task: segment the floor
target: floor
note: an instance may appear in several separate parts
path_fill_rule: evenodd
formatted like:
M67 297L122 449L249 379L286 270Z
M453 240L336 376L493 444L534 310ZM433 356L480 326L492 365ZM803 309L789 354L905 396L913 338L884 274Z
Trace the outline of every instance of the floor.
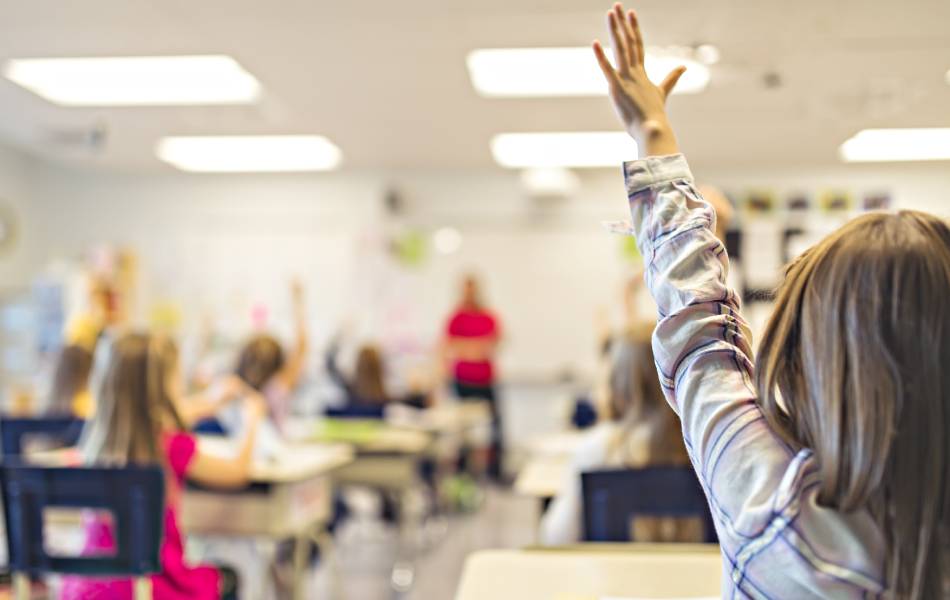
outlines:
M338 532L335 556L321 564L313 574L306 597L336 600L452 600L467 557L471 552L488 548L518 548L534 543L538 515L536 502L498 488L488 488L482 507L474 514L454 516L431 522L402 546L416 547L416 552L400 551L399 535L396 530L381 523L352 523ZM413 565L414 569L393 569L394 562L404 565ZM403 593L396 592L396 587L406 588Z

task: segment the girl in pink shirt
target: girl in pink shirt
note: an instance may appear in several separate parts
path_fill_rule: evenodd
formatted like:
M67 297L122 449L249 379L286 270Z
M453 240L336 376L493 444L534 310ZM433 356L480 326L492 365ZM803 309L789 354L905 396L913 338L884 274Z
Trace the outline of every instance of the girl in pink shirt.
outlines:
M257 426L265 410L263 400L257 394L246 394L247 434L235 458L220 458L203 454L185 428L176 406L179 374L177 349L169 339L133 332L101 345L97 351L94 375L97 410L84 431L80 446L84 463L111 466L134 464L161 464L167 475L163 541L160 550L161 572L152 576L153 597L159 600L214 600L234 591L224 589L218 569L210 566L191 566L184 561L184 541L178 525L178 511L185 477L211 487L238 488L248 483L254 438ZM131 579L66 577L62 592L62 599L132 599ZM108 518L87 513L84 518L86 536L83 555L108 554L116 549L113 525Z

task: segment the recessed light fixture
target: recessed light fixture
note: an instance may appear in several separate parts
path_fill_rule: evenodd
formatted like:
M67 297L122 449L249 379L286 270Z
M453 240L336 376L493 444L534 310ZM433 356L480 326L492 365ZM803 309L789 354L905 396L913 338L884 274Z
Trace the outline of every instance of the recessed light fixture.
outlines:
M467 58L467 66L472 84L479 94L486 97L542 97L607 95L607 85L590 48L586 47L481 49L470 52ZM645 67L651 79L658 82L671 70L680 65L688 66L673 93L695 93L704 90L710 79L709 69L691 56L683 56L682 53L651 48L646 50Z
M167 137L160 140L156 148L156 154L162 160L184 171L199 172L268 172L323 171L336 169L342 160L341 150L325 137L314 135L280 135L276 136L215 136Z
M950 160L950 128L930 128L898 129L867 129L860 131L842 144L839 151L841 158L847 162L881 162Z
M256 78L231 57L220 55L197 56L70 58L37 58L8 60L3 67L3 76L55 104L66 106L127 106L235 104L251 103L257 100L261 87Z
M948 85L950 85L950 70L949 68L945 75L945 79Z
M694 53L698 61L705 65L715 65L720 61L721 55L717 46L707 43L696 46Z
M624 161L636 159L638 154L636 142L624 132L564 132L562 133L504 133L494 136L491 142L491 151L495 160L503 167L514 168L546 168L569 167L584 168L618 166Z
M577 190L580 186L580 179L574 171L563 167L533 168L523 170L520 176L522 185L528 193L534 196L568 196Z

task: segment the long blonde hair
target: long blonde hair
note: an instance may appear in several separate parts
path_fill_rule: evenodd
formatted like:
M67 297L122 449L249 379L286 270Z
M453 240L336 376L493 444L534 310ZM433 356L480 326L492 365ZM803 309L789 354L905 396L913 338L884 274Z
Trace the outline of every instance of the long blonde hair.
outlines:
M92 354L83 346L72 344L63 347L57 359L50 392L48 412L52 414L72 414L74 410L74 403L76 396L86 390L88 386L92 364Z
M280 343L272 336L265 334L259 334L250 339L241 350L235 372L242 380L257 391L263 391L268 382L284 367L286 360L284 351Z
M80 444L85 462L90 463L120 466L130 463L147 464L165 463L165 458L161 446L161 433L167 427L186 429L170 394L169 383L177 367L177 349L171 340L142 333L127 333L113 341L103 340L96 351L93 375L93 389L97 403L96 413L84 429Z
M362 400L379 404L385 404L390 400L385 388L384 375L384 368L382 356L379 350L375 345L368 344L361 347L358 353L353 378L353 390L357 397Z
M632 439L631 432L634 427L646 426L648 435L647 453L645 464L655 466L663 465L673 466L690 464L683 440L679 419L665 400L658 379L651 342L651 336L654 326L650 324L632 328L616 341L611 349L611 364L609 380L608 415L611 420L620 423L621 427L614 445L622 457L630 455L629 446Z
M802 255L789 269L775 301L777 308L764 333L756 361L759 402L769 423L791 446L812 449L822 477L818 500L843 512L868 508L880 523L886 539L886 575L888 588L900 598L943 598L941 574L950 559L948 525L950 514L950 229L945 222L924 213L905 211L895 214L873 214L856 219Z

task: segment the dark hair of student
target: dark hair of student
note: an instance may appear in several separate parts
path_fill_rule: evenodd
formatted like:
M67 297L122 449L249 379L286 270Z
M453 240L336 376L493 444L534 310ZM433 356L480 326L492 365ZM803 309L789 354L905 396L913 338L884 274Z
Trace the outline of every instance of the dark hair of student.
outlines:
M262 391L267 382L282 369L286 361L285 355L282 346L274 337L260 333L247 342L240 353L235 373L248 385L258 391Z

